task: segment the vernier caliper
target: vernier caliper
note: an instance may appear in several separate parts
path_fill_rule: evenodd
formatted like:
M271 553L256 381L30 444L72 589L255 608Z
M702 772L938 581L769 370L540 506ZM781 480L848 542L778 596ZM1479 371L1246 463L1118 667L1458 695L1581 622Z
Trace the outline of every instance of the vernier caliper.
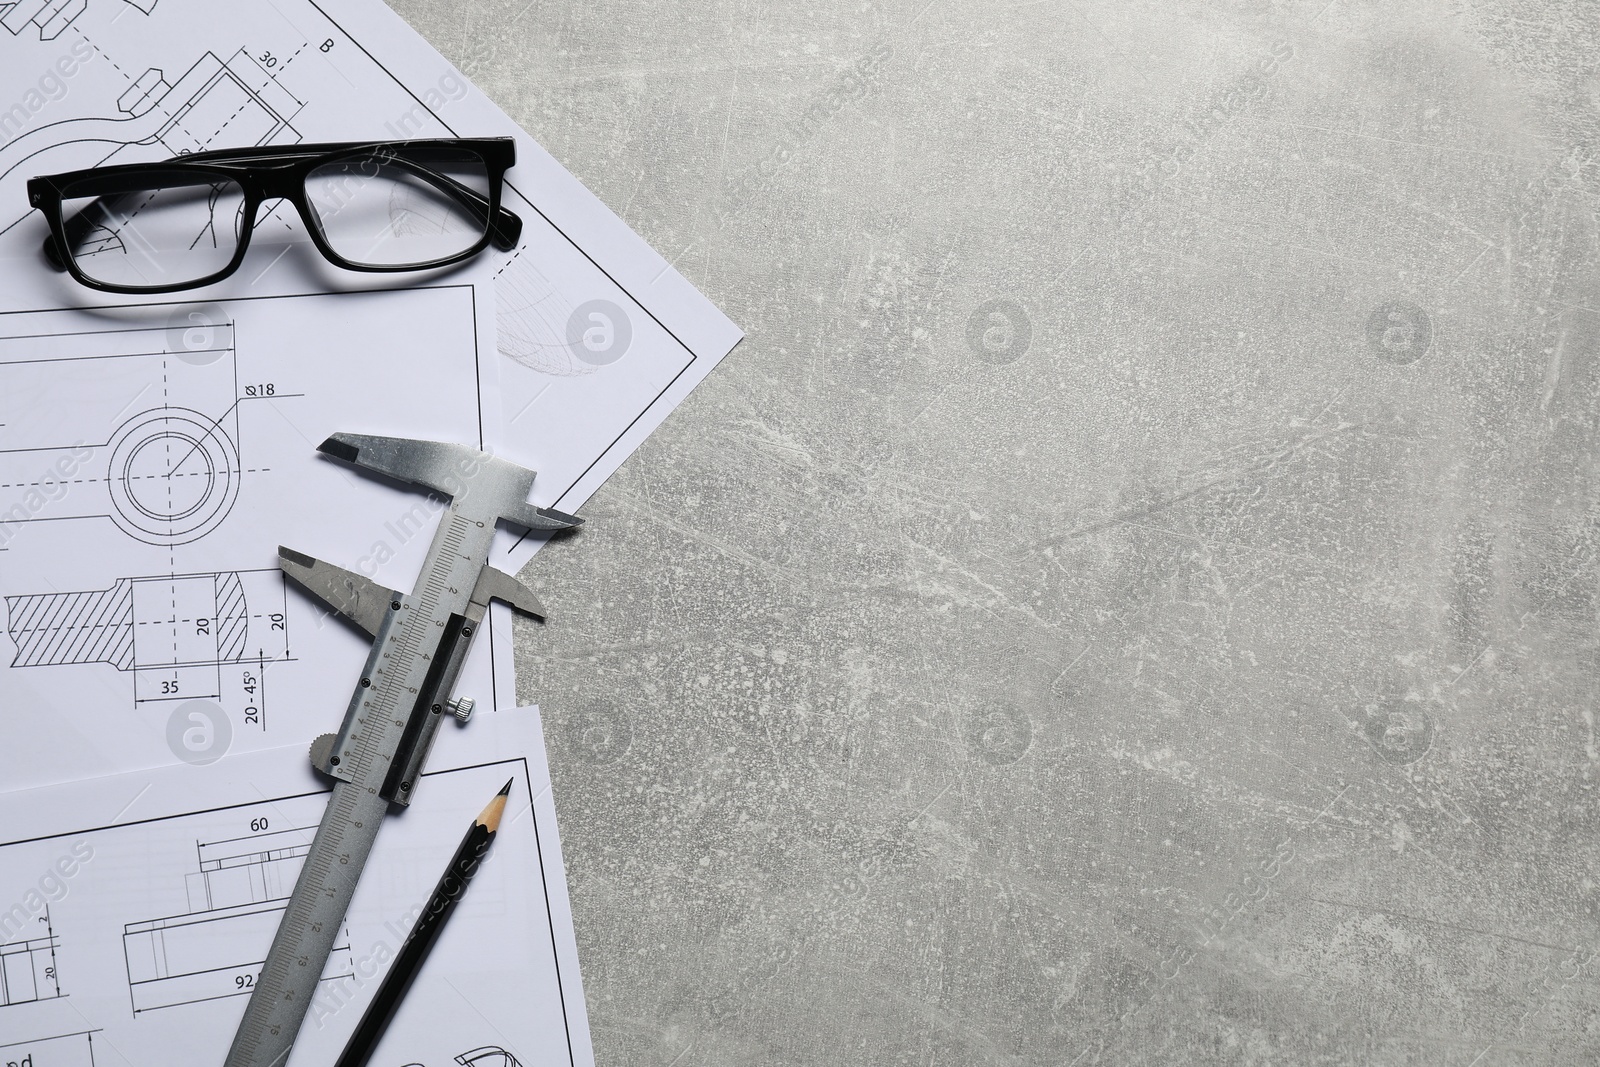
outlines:
M376 639L338 733L319 738L310 749L313 765L336 784L226 1061L226 1067L284 1067L345 917L357 882L390 804L407 805L414 796L435 733L446 714L467 720L472 702L451 698L471 640L483 622L491 598L542 618L543 610L523 583L487 565L497 520L545 533L576 527L582 519L528 503L535 472L461 445L340 433L318 446L324 454L442 494L451 500L433 541L416 588L409 596L384 588L364 577L286 549L279 549L282 570Z

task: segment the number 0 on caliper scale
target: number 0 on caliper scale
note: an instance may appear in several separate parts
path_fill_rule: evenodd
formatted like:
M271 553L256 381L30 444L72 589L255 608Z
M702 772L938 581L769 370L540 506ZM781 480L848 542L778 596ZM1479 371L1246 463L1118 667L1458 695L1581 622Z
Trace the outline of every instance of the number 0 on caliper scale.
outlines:
M322 453L449 497L451 502L437 530L415 591L405 596L361 576L283 548L279 563L286 573L375 639L339 733L320 737L311 747L312 764L336 784L226 1061L226 1067L284 1067L311 1002L379 828L391 804L406 805L412 798L438 727L447 713L466 721L473 703L451 697L470 644L494 598L541 619L544 613L529 589L487 563L498 520L541 533L577 527L579 518L528 504L534 472L461 445L337 433L318 447Z

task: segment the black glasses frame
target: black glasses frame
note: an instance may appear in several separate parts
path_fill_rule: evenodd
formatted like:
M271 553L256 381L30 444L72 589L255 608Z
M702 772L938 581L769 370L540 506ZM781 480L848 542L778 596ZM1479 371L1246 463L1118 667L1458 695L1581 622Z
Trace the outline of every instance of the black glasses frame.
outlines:
M281 198L294 205L314 245L329 262L349 271L388 273L433 269L462 261L480 253L492 241L501 252L517 247L523 220L502 205L503 178L515 161L515 144L511 137L322 143L217 150L183 155L164 162L116 165L32 178L26 186L31 205L44 213L51 231L42 248L52 266L94 290L123 293L165 293L203 287L232 275L244 260L262 202ZM213 274L192 281L154 286L127 286L100 281L85 274L70 251L75 234L74 223L86 230L91 224L82 211L69 220L62 217L63 195L81 182L92 181L92 195L103 197L160 188L160 177L177 171L185 177L208 176L237 184L243 192L243 223L232 262ZM325 164L358 157L396 164L416 171L433 184L477 211L486 223L483 236L472 246L448 257L419 263L376 265L351 261L334 251L306 194L306 182L311 172ZM401 153L447 148L477 152L486 164L489 186L488 198Z

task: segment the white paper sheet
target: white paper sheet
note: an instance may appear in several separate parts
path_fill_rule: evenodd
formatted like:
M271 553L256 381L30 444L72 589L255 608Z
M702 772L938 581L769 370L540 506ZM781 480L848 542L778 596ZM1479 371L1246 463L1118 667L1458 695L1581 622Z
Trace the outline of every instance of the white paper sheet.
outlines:
M52 1067L221 1063L327 797L299 752L264 751L230 756L210 767L173 767L0 796L0 955L7 981L0 984L0 1062ZM373 1063L487 1067L584 1067L593 1063L555 818L537 710L523 708L444 732L414 806L385 824L289 1067L333 1062L469 824L508 778L514 779L507 812L493 847L395 1019Z
M301 742L338 727L368 645L363 637L285 581L276 571L276 547L286 546L410 590L437 523L439 503L318 456L315 444L343 429L483 444L497 429L496 362L478 342L493 291L467 275L450 284L337 294L231 296L220 304L156 301L93 309L0 313L0 585L5 611L0 696L6 743L0 746L0 786L13 789L137 767L216 758L226 751ZM489 678L493 635L474 649L462 686L490 706L498 688Z

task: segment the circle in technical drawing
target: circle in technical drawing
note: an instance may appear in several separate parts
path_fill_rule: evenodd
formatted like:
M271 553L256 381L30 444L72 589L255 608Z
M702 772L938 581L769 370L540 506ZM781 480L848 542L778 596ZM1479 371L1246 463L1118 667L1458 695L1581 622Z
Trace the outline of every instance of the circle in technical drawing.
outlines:
M1436 701L1418 702L1395 697L1367 708L1361 726L1366 739L1380 758L1392 764L1406 765L1418 762L1431 748L1434 736L1434 717L1426 707L1431 704L1435 713L1440 708Z
M204 766L218 761L225 755L231 745L232 727L226 712L219 704L209 700L190 700L176 707L169 717L166 728L166 737L170 751L183 762L196 766Z
M182 305L173 310L167 322L167 351L186 363L197 366L205 366L216 362L227 352L230 342L231 320L225 309L216 303L201 305Z
M569 317L566 332L569 347L580 360L593 366L603 366L615 363L625 355L631 344L632 330L631 320L619 305L607 299L593 299L580 304Z
M1031 345L1032 333L1031 321L1025 309L1013 299L996 298L979 305L972 313L967 323L966 338L970 350L981 361L997 365L1012 363L1024 356Z
M114 521L127 534L146 543L177 546L197 539L214 530L227 516L237 498L241 473L236 446L223 430L200 413L177 407L147 411L130 419L113 437L107 477Z
M128 498L143 516L156 520L182 521L189 518L202 508L215 489L216 472L200 441L180 432L170 432L138 442L131 450L121 479ZM163 476L175 466L192 468L178 471L171 477ZM192 463L174 456L195 456Z
M1415 303L1393 301L1382 304L1372 311L1366 324L1366 335L1370 348L1380 360L1395 365L1408 365L1421 359L1431 348L1432 335L1431 320L1426 311Z

